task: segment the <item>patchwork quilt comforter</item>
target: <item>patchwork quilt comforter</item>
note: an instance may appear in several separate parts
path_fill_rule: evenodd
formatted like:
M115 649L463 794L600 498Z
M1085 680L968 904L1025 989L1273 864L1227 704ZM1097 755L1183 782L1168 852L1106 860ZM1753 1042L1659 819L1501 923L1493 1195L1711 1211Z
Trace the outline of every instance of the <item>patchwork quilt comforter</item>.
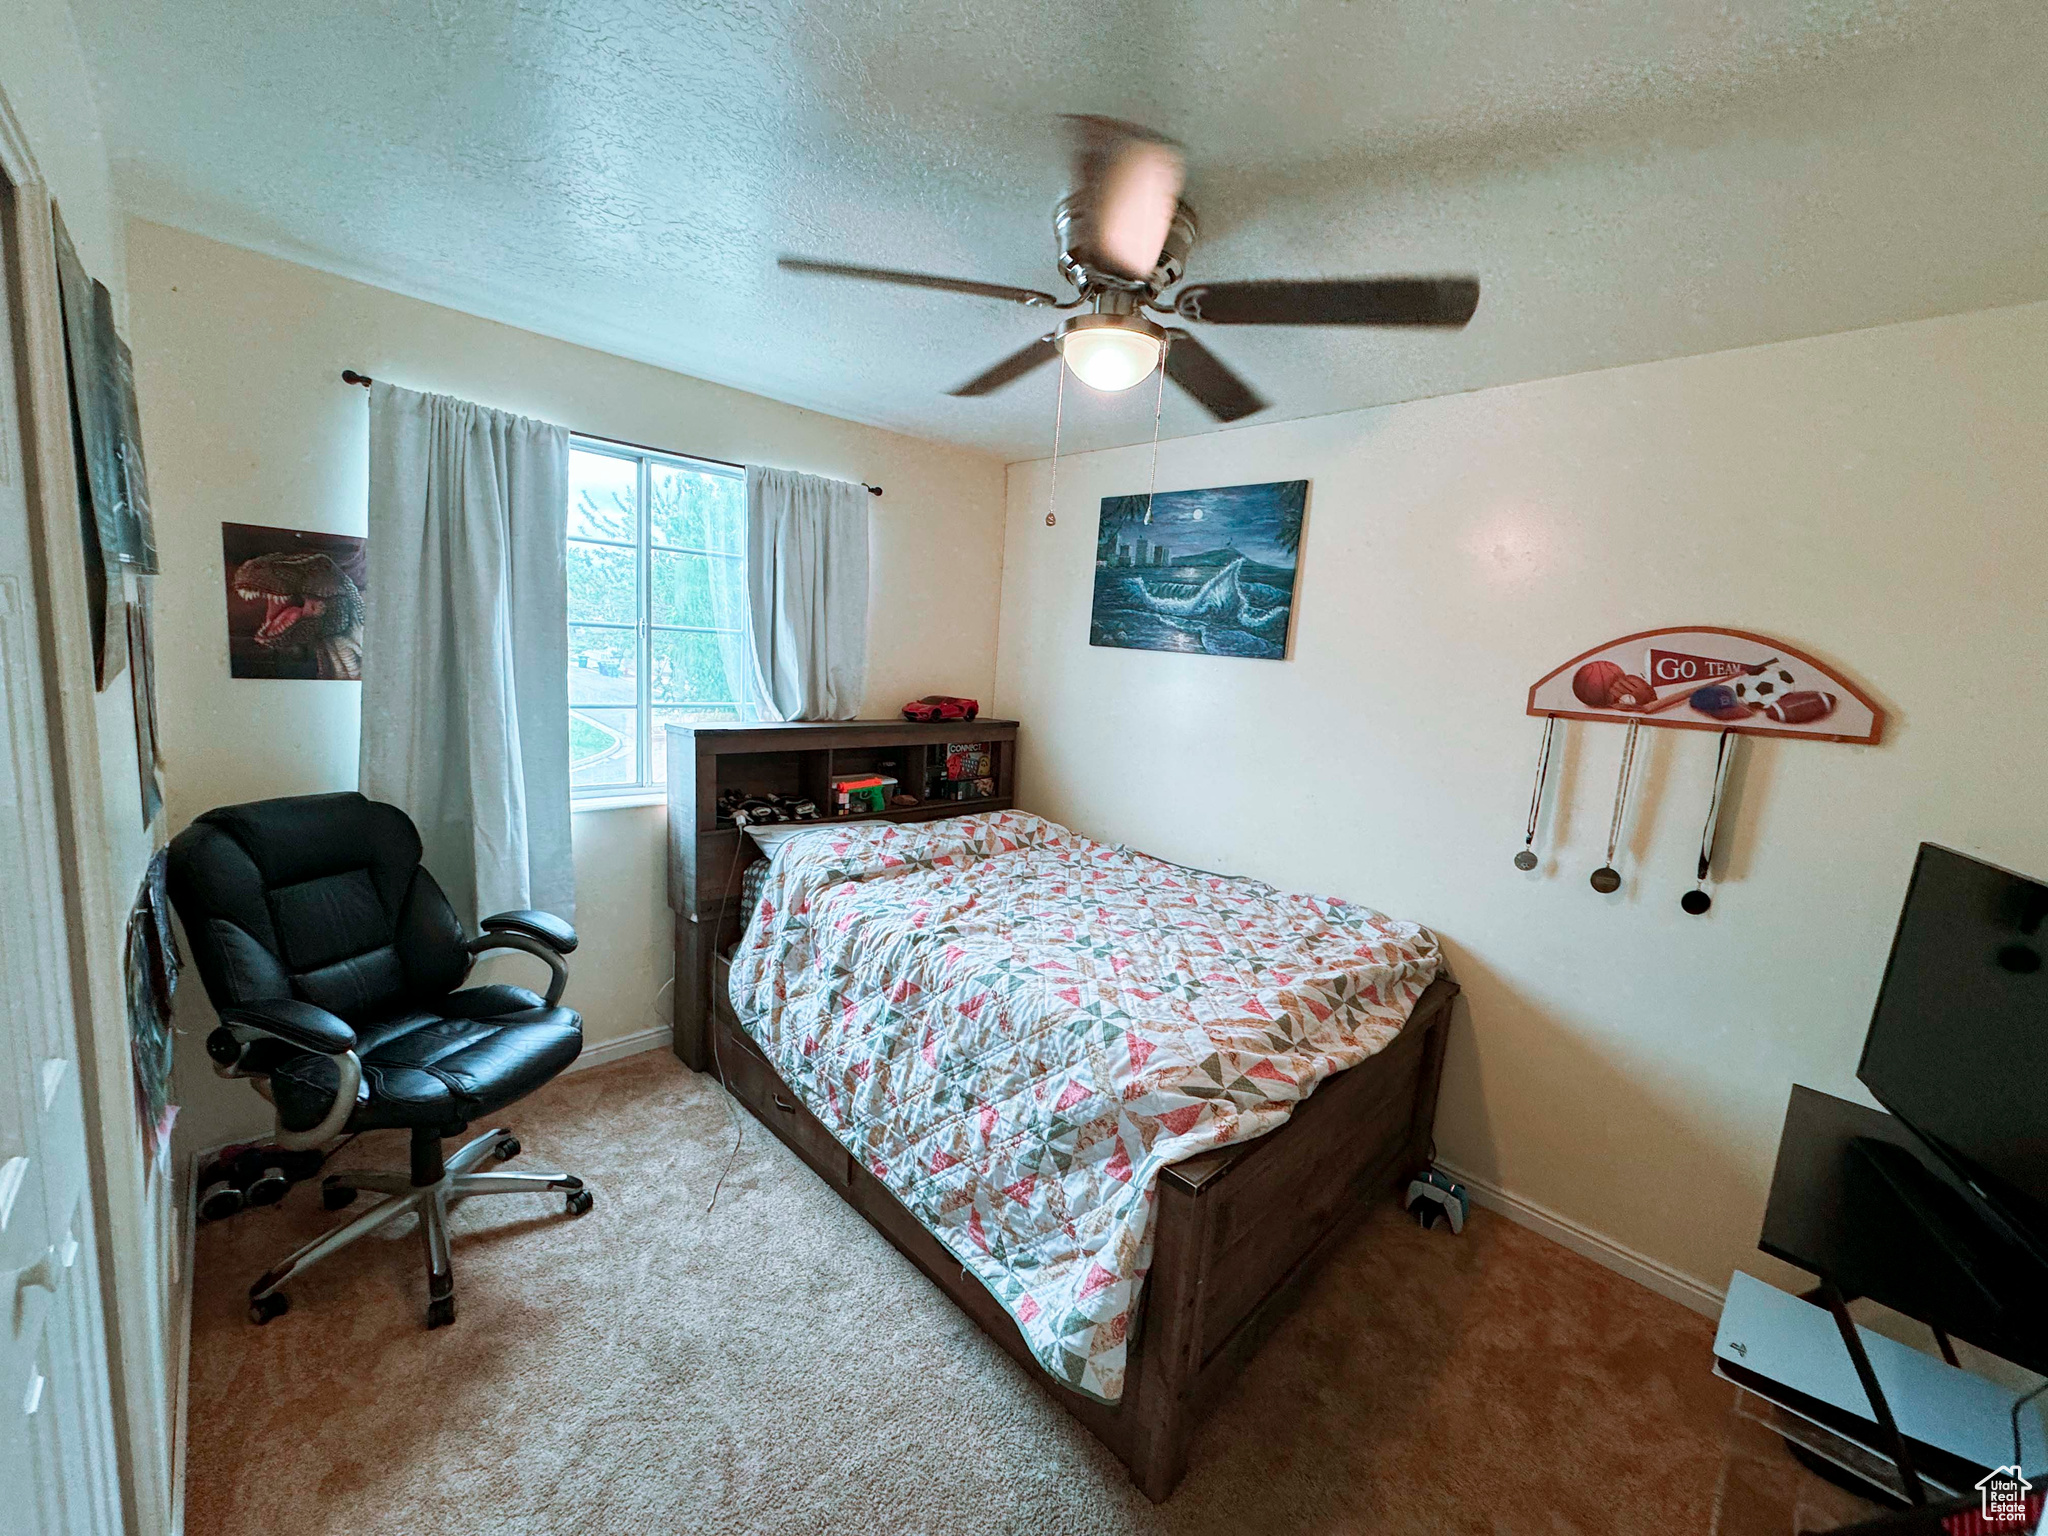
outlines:
M1014 811L915 824L863 823L791 841L775 857L732 967L731 999L744 1026L817 1116L1002 1303L1047 1371L1082 1392L1112 1402L1122 1395L1128 1325L1150 1262L1155 1182L1165 1164L1271 1131L1327 1076L1355 1065L1393 1040L1441 962L1431 933L1341 900L1284 893L1256 881L1195 872Z

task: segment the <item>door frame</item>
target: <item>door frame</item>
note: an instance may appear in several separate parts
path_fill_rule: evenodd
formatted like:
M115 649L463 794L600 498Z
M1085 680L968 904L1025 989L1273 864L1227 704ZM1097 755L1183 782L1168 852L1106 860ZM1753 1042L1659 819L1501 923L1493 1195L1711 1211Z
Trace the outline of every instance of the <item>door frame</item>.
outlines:
M138 1241L159 1219L150 1212L143 1150L133 1104L122 951L126 901L116 892L107 826L68 386L54 245L53 203L20 121L0 86L0 238L9 238L17 258L7 306L18 314L18 407L22 416L23 464L57 817L78 1042L124 1525L130 1536L172 1536L180 1527L182 1441L168 1373L183 1374L183 1324L164 1317L152 1276L136 1274L117 1238Z

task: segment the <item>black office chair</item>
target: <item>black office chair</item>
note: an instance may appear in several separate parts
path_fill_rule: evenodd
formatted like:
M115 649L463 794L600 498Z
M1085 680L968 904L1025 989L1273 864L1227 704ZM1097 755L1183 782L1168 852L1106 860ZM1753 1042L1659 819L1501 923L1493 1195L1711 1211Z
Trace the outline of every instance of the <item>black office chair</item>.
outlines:
M199 817L169 845L169 887L206 989L222 1021L206 1042L220 1075L250 1078L274 1107L280 1147L316 1148L345 1133L404 1127L411 1131L411 1167L406 1173L354 1171L325 1180L325 1207L341 1210L365 1190L386 1197L364 1214L299 1249L250 1287L250 1318L265 1324L288 1309L280 1288L308 1267L407 1213L418 1213L429 1267L429 1329L451 1323L455 1315L447 1217L452 1202L482 1194L564 1192L570 1215L589 1211L593 1198L580 1179L563 1173L471 1172L487 1158L510 1159L521 1149L509 1130L492 1129L444 1159L441 1142L548 1082L577 1059L583 1041L580 1015L558 1005L577 935L565 921L541 911L511 911L482 920L483 936L469 941L440 887L422 865L420 836L404 812L353 792L268 800L213 810ZM553 973L545 999L524 988L499 984L459 990L479 952L518 949L542 959Z

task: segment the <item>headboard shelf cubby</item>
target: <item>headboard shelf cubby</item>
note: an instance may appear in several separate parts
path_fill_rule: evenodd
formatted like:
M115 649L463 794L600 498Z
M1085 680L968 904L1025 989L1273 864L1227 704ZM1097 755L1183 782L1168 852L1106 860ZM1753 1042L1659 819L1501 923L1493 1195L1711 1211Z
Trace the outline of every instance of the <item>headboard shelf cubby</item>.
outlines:
M762 855L750 839L717 812L724 793L800 795L817 805L821 822L881 820L915 822L1014 806L1017 721L980 718L972 722L919 723L900 720L674 725L667 727L667 890L675 925L674 1052L697 1071L710 1068L709 1008L715 956L741 933L740 888L745 865ZM896 793L916 796L920 803L861 814L834 815L832 781L836 776L882 773L898 780ZM946 750L966 745L985 749L987 772L949 778L948 771L982 767L978 757Z

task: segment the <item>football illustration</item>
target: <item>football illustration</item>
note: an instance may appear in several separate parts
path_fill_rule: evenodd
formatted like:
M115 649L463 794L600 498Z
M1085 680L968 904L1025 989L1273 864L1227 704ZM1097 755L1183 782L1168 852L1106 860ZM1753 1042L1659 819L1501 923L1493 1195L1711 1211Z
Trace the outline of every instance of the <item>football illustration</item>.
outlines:
M1822 719L1833 712L1837 702L1836 695L1816 690L1801 690L1783 694L1765 707L1764 713L1769 719L1786 724L1803 724Z
M1737 701L1752 707L1766 707L1776 699L1797 690L1798 684L1794 674L1790 670L1774 660L1764 666L1760 672L1735 678L1730 685Z
M1611 660L1593 660L1580 667L1572 678L1572 691L1581 702L1591 708L1610 708L1610 694L1614 687L1625 675L1622 668Z

